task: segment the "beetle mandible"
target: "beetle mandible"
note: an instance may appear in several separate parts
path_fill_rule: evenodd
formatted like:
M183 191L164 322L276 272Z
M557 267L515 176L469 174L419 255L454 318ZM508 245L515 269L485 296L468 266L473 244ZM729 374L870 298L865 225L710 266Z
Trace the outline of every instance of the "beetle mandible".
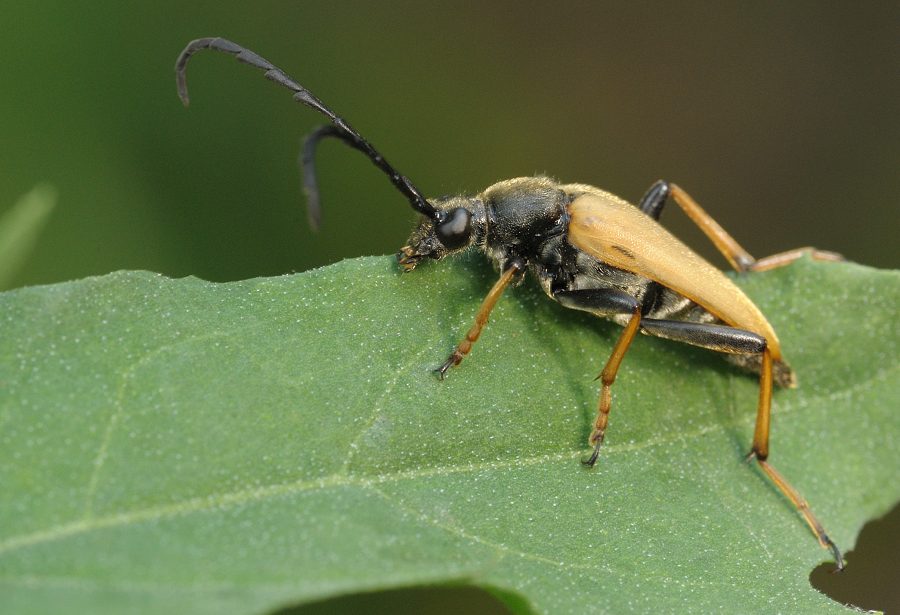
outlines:
M623 357L637 332L687 343L725 353L732 363L761 376L756 425L749 460L755 458L763 470L799 510L822 546L832 551L838 572L844 568L841 554L803 498L769 462L769 422L773 382L782 387L796 387L795 375L783 356L778 337L762 313L732 281L659 225L657 221L670 196L698 226L738 272L756 272L784 266L808 253L817 260L838 261L842 256L805 247L756 261L681 188L661 180L652 186L636 207L607 192L586 184L559 184L545 177L527 177L498 182L477 196L453 196L427 200L407 177L397 172L371 144L304 87L254 52L221 38L202 38L189 43L175 65L179 97L189 104L184 70L191 55L206 48L236 55L237 60L264 71L266 78L294 92L294 99L328 117L333 124L319 128L305 138L302 159L311 226L318 228L321 218L314 164L315 149L322 138L333 137L360 151L388 176L419 216L418 226L397 256L401 269L410 273L423 258L437 260L473 247L482 250L502 274L480 306L474 325L441 367L434 370L441 378L471 351L505 287L521 283L527 271L532 271L546 294L563 305L610 319L625 328L599 378L602 383L598 412L589 441L594 450L582 463L592 468L600 454L611 406L611 388Z

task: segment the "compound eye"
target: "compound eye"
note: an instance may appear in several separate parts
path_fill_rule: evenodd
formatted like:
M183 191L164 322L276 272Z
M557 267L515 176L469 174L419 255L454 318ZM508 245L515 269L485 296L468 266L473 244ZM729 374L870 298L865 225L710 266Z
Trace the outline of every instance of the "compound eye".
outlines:
M459 207L448 211L445 217L436 227L435 231L438 238L446 249L451 250L456 250L465 247L469 242L471 234L471 214L467 209Z

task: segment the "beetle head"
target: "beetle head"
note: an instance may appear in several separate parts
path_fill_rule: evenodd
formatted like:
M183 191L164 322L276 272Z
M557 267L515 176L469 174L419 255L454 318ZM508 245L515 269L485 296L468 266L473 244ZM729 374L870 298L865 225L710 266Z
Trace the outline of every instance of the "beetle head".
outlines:
M476 238L484 236L484 206L479 198L467 196L452 196L430 201L436 211L433 216L420 215L418 224L407 243L397 254L398 262L405 272L412 271L421 259L426 258L437 260L454 253L462 251L476 243Z

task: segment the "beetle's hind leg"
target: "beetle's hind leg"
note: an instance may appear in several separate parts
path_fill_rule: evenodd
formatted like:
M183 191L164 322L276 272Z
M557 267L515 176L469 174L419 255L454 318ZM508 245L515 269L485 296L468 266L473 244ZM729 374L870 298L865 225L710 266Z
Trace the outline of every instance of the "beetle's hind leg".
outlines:
M704 210L682 189L676 185L661 180L650 188L641 201L639 208L648 215L658 220L668 196L671 195L675 201L713 243L735 270L742 273L764 271L785 266L808 254L815 260L833 262L844 261L843 256L833 252L823 251L810 247L796 249L757 260L745 250Z
M760 391L757 420L753 439L752 450L747 460L757 459L760 466L774 483L782 491L801 513L823 547L831 550L835 559L836 568L833 572L840 572L845 568L840 551L826 533L823 526L799 492L767 461L769 450L769 441L773 362L770 351L766 349L763 354L762 368L760 379Z
M814 514L805 500L781 475L773 466L766 461L758 459L759 465L776 485L791 501L800 512L813 531L822 547L830 550L835 558L835 568L832 572L842 572L845 568L843 559L839 549L826 533L824 527Z
M645 193L640 202L638 208L653 219L658 221L662 213L666 201L671 193L670 185L667 181L659 180Z
M812 247L803 247L765 257L756 261L748 269L748 271L757 272L766 271L788 265L803 256L809 254L813 260L828 262L841 262L845 260L844 256L834 252L819 250Z
M755 333L722 325L651 319L644 319L640 324L640 330L648 334L735 355L749 354L761 357L760 368L760 386L757 417L749 461L756 458L761 467L780 490L789 498L810 526L822 546L831 550L835 558L837 571L843 570L843 562L840 552L831 540L805 500L768 461L771 406L774 375L774 363L765 338Z

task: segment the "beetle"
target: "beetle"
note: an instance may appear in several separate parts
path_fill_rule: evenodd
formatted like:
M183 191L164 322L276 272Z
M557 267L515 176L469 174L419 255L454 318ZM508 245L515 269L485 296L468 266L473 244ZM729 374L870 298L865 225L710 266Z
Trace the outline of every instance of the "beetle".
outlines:
M397 254L399 266L408 273L423 259L438 260L474 247L482 251L501 274L480 306L474 325L436 372L442 378L470 352L506 286L519 285L530 270L548 296L566 307L586 311L625 327L598 379L602 384L596 419L589 440L593 452L581 463L592 468L599 457L611 407L611 391L619 366L637 332L723 352L737 366L761 376L755 429L748 461L754 460L797 508L822 545L833 553L837 571L844 570L842 555L804 499L768 461L772 386L796 387L795 374L782 354L779 338L763 314L731 280L663 228L657 221L670 197L702 230L739 273L762 271L784 266L807 254L823 262L844 260L840 255L804 247L756 261L680 187L662 180L652 186L636 207L610 193L586 184L561 184L545 177L525 177L495 183L480 194L426 199L408 178L396 171L374 147L304 87L256 53L219 37L193 40L180 55L175 65L178 94L185 105L189 104L185 73L188 60L197 51L208 49L233 54L240 61L265 72L265 77L294 93L294 99L328 117L333 124L318 128L305 138L301 157L311 225L316 230L322 218L314 162L317 145L323 138L335 138L365 154L407 199L420 219L407 244Z

